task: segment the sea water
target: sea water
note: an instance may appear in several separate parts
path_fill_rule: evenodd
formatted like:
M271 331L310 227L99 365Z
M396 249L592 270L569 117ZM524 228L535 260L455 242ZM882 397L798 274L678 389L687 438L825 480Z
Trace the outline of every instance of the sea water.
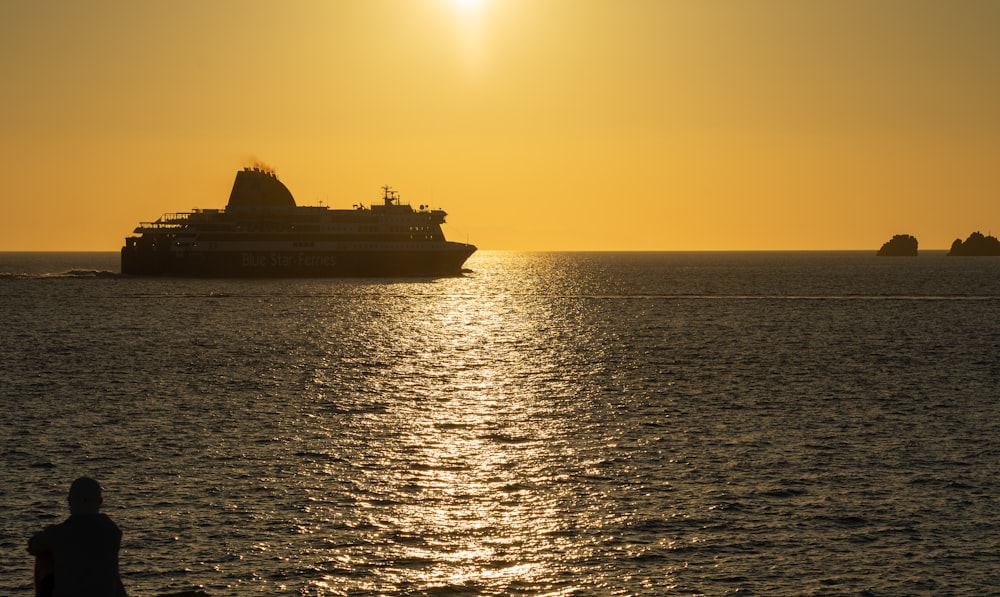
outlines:
M622 595L983 594L1000 586L1000 258L950 258L926 250L917 258L878 258L872 253L476 253L464 276L430 279L220 280L120 277L116 254L0 254L0 595L31 595L31 559L24 547L30 534L65 517L66 488L77 475L93 475L105 485L105 510L124 531L120 567L129 592L138 597L199 587L213 595Z

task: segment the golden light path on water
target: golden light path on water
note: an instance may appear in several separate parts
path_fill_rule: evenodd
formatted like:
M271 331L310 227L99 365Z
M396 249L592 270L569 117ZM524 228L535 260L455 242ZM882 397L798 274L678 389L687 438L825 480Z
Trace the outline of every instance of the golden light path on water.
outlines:
M586 436L596 424L579 420L573 410L588 393L586 378L603 373L598 345L585 360L560 348L579 330L552 320L572 318L585 328L576 299L553 307L550 284L559 274L538 272L517 285L508 281L503 292L490 291L490 276L435 281L424 297L413 299L421 288L409 286L399 293L375 291L369 308L331 317L330 325L378 327L378 340L358 347L344 346L342 329L327 330L327 337L338 338L316 383L322 389L337 384L324 372L377 370L377 374L357 376L355 397L360 412L342 419L345 429L331 429L331 443L347 447L348 471L333 465L329 474L358 479L352 491L359 496L353 507L330 516L352 519L361 537L358 545L340 548L325 584L348 591L401 592L454 588L491 593L568 594L580 589L574 570L600 549L602 526L623 516L609 507L614 498L601 492L585 492L577 476L600 473L601 457L580 452L591 443L597 455L602 438Z
M513 381L534 371L532 339L537 338L536 318L519 317L508 296L489 301L470 301L458 296L445 309L416 318L427 323L422 335L428 339L396 372L399 379L408 379L415 396L431 394L439 397L428 402L399 402L387 425L400 429L395 445L387 446L393 460L411 462L413 471L396 471L376 482L402 498L390 510L388 525L420 539L400 542L394 560L420 565L391 567L384 580L395 587L419 586L424 588L473 586L495 588L521 583L526 587L554 575L553 562L543 557L545 537L560 531L559 499L538 487L551 482L552 445L541 437L533 422L542 414ZM425 366L435 363L429 382Z

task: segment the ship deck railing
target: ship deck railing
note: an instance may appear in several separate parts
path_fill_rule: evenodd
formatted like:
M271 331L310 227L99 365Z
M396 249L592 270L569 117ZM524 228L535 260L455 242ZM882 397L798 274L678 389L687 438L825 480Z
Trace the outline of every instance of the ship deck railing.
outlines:
M189 213L173 213L169 214L165 214L153 222L140 222L138 229L144 229L157 230L181 228L189 219Z

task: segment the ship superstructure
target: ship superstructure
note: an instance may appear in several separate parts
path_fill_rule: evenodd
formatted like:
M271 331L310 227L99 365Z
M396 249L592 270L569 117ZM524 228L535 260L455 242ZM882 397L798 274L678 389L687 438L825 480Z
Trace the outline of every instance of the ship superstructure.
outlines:
M297 206L291 193L270 169L246 168L237 173L226 209L196 209L189 212L166 214L155 221L142 223L125 240L121 260L122 273L138 275L169 275L227 277L437 276L459 274L466 259L477 249L473 245L447 241L441 229L447 215L443 210L401 203L398 194L386 185L381 204L356 205L351 209L333 209L323 206Z

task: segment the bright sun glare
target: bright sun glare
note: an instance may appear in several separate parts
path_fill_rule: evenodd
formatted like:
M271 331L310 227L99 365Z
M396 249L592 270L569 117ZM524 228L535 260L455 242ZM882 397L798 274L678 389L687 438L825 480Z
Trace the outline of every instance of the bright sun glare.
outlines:
M488 0L450 0L457 28L457 38L459 50L463 61L467 67L476 70L482 65L484 58L484 32L485 6Z

